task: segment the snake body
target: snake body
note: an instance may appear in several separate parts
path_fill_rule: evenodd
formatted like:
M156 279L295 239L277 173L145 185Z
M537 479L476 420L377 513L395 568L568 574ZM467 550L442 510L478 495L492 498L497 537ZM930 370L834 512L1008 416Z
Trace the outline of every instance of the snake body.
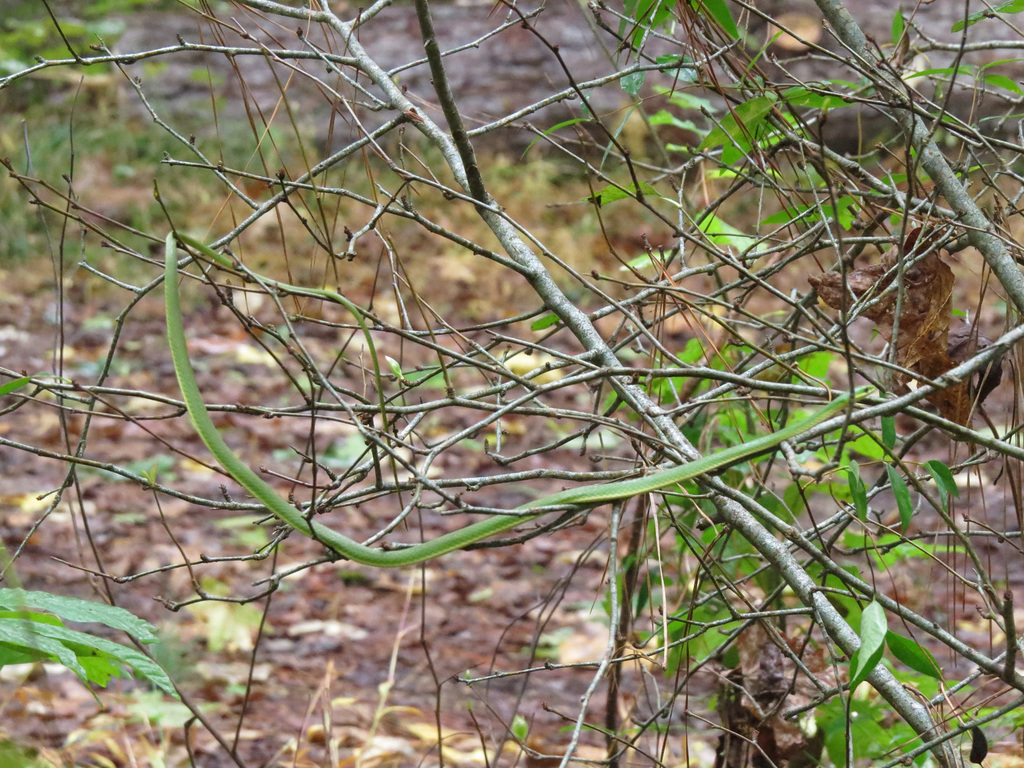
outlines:
M505 532L544 515L538 508L568 505L590 506L640 495L701 477L769 450L796 437L839 413L850 401L850 393L844 393L819 410L776 431L684 464L627 480L576 487L546 496L515 509L525 514L493 516L425 542L405 548L386 550L366 546L306 516L277 492L236 455L223 439L212 420L199 389L188 353L179 297L176 239L199 250L219 263L230 265L225 256L178 232L167 236L165 248L165 303L167 338L178 383L190 421L202 442L224 470L284 524L318 541L338 555L358 563L380 567L398 567L418 564ZM351 303L329 290L317 289L316 295L335 300L351 308ZM854 393L854 399L862 399L867 390L863 388Z

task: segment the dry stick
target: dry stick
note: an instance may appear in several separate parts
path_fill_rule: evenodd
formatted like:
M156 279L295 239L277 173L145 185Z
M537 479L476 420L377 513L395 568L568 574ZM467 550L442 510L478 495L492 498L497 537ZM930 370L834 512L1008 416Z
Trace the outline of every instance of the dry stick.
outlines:
M436 94L464 167L470 192L477 201L485 204L489 202L488 197L476 159L473 147L469 139L448 80L434 28L427 0L415 0L416 12Z
M1004 593L1002 605L1004 626L1004 632L1006 640L1006 653L1004 663L1004 681L1012 685L1014 680L1017 649L1017 634L1015 625L1013 605L1013 591L1007 587Z
M630 539L622 559L631 558L623 573L621 604L618 623L615 629L615 639L614 658L623 658L633 621L632 605L638 576L640 569L640 553L643 535L646 529L647 505L641 502L636 510L635 516L630 526ZM609 768L618 768L621 763L620 758L623 751L617 742L618 725L618 705L622 674L621 665L615 663L610 670L606 696L604 722L607 757Z

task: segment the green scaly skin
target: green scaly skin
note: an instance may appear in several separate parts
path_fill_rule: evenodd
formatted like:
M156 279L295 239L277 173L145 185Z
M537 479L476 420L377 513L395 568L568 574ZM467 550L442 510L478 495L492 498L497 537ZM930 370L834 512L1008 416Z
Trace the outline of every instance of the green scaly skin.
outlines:
M225 442L211 419L198 387L187 349L179 298L176 238L221 265L232 266L227 258L199 242L182 234L170 233L166 239L165 256L165 294L167 337L178 382L191 423L203 443L225 471L282 522L305 535L315 539L340 556L362 564L380 567L399 567L419 564L497 535L547 514L538 508L567 505L592 506L659 490L712 473L771 449L802 434L840 412L851 400L849 393L842 394L818 411L777 431L688 463L628 480L577 487L546 496L515 509L528 514L491 517L422 543L401 549L385 550L368 547L304 516L301 511L282 497L235 454ZM266 284L336 301L354 313L364 333L368 332L357 309L345 298L330 290L301 288L267 279ZM860 388L854 395L855 400L863 399L871 388Z

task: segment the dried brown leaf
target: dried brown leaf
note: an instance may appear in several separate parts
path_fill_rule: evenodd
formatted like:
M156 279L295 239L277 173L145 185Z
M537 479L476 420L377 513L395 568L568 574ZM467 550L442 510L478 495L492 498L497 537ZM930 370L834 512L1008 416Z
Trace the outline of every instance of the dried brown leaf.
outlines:
M798 671L792 660L761 625L753 625L741 633L737 640L740 664L727 675L728 684L723 686L718 712L725 729L717 747L717 764L725 768L749 768L754 753L750 743L756 741L759 752L778 765L788 765L791 760L807 752L814 753L816 749L798 723L785 720L779 713L809 699L806 693L794 701L794 690L816 691L814 684ZM794 653L806 653L808 648L806 643L788 643ZM811 663L826 671L827 665L819 658L814 658Z
M992 342L988 337L979 334L977 327L963 322L949 332L949 355L955 366L967 361L980 351L990 346ZM980 405L1000 383L1003 373L1003 356L1001 355L980 371L969 385L970 394Z
M952 307L953 272L935 250L909 266L903 273L903 294L896 323L897 292L894 288L901 249L893 247L884 255L879 263L850 271L846 274L828 273L812 276L809 280L822 302L834 309L849 309L853 301L868 297L878 297L862 314L874 321L880 334L896 348L896 363L928 380L937 378L955 366L949 354L949 335ZM957 385L929 395L928 399L944 417L961 424L967 424L970 412L970 402L966 385ZM921 239L919 230L914 230L908 237L903 251L905 259L911 259L915 245L922 249L927 246L927 238ZM909 383L909 376L897 376L896 386L904 390Z

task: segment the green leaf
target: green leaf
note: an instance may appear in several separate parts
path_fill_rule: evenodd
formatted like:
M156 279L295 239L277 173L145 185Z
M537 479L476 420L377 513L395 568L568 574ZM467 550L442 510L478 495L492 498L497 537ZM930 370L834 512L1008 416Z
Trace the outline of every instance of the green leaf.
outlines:
M86 671L86 679L90 682L105 688L111 679L120 679L122 675L122 668L115 659L105 655L91 655L79 654L78 660Z
M866 521L868 509L868 504L866 488L860 475L859 464L855 461L851 461L847 473L849 487L856 511L856 515L859 520Z
M834 93L823 93L800 86L787 89L783 94L783 101L792 107L801 107L825 110L845 106L849 103L841 96Z
M823 379L827 373L833 357L833 353L824 351L817 351L801 357L797 364L799 368L813 378Z
M699 13L707 17L714 19L733 40L739 38L739 32L726 4L723 0L691 0L691 6Z
M931 653L915 641L889 630L885 636L886 644L896 659L915 671L941 681L943 680L941 669Z
M446 385L444 378L440 368L435 366L425 370L411 371L407 373L406 378L408 382L427 388L439 389L444 389Z
M785 209L762 220L761 224L765 226L774 226L786 224L801 219L809 221L820 221L822 217L834 219L844 230L849 230L857 217L857 207L851 196L845 196L838 199L835 206L817 203L813 205L793 204L790 208Z
M959 492L952 474L948 467L942 462L938 460L930 460L924 464L935 481L944 507L947 505L949 495L959 499Z
M624 92L631 96L636 97L643 85L645 78L645 72L641 71L626 75L620 77L620 86Z
M707 129L699 127L691 120L684 120L679 118L665 110L662 110L648 118L651 125L669 125L684 130L703 135L707 133Z
M557 324L559 320L558 316L554 313L550 313L532 323L530 327L532 331L540 331Z
M713 214L710 214L703 219L699 225L699 229L705 233L711 241L717 245L728 245L741 252L745 251L753 245L756 241L741 231Z
M709 100L687 91L672 90L662 87L656 87L656 91L661 95L666 97L670 103L682 109L713 113L717 107Z
M894 450L896 437L895 426L895 418L892 416L883 416L881 420L882 436L882 442L885 447L890 450Z
M1009 1L992 9L987 9L972 14L965 19L961 19L954 24L951 29L952 32L957 32L975 24L982 19L994 17L996 13L1016 13L1024 11L1024 0L1007 0Z
M31 381L31 377L25 376L27 377L21 377L8 382L0 387L0 396L8 394L20 388Z
M1000 74L990 74L984 76L984 83L1005 89L1020 95L1024 95L1024 93L1018 84L1008 77Z
M519 743L525 743L529 732L529 726L525 718L520 714L516 714L513 719L510 729L510 731Z
M177 698L177 693L170 679L161 667L139 651L96 636L63 627L42 623L34 623L31 634L33 643L45 642L49 648L55 643L66 650L71 650L76 656L84 656L94 652L105 654L141 675L155 686L173 697ZM67 654L62 652L58 657L64 665L75 670L81 670L81 677L85 680L102 685L106 682L92 678L75 657L73 666L66 662Z
M907 485L895 468L891 466L886 467L888 478L898 507L902 529L907 530L913 516L913 507Z
M83 623L101 623L113 629L123 631L143 643L153 643L158 641L155 626L122 608L71 597L56 595L45 592L9 588L0 590L0 609L20 612L29 607L48 612L64 620Z
M56 660L72 671L82 680L87 680L87 673L78 661L76 652L64 644L42 634L39 630L46 625L23 618L6 618L0 618L0 645L5 646L7 650L28 655L34 660L42 660L49 659Z
M887 459L884 449L880 446L875 438L867 434L861 434L860 436L849 440L846 444L847 451L851 454L855 453L859 454L872 461L883 462ZM854 425L859 430L860 426Z
M727 143L738 147L749 148L748 136L753 134L762 123L779 98L775 93L769 93L752 99L735 107L702 141L698 148L705 151Z
M687 341L683 351L679 356L684 363L691 364L695 364L699 361L704 359L705 353L704 344L695 336Z
M15 589L0 589L0 665L27 660L56 660L75 673L81 680L102 686L119 673L122 666L135 671L161 690L177 699L177 694L170 679L159 665L137 650L94 635L65 627L60 619L85 623L100 623L117 630L124 631L144 644L157 641L155 627L122 608L44 592ZM48 613L33 612L29 608L40 609Z
M850 688L852 692L876 668L882 657L887 630L887 622L884 609L874 601L864 609L861 617L860 636L861 645L851 660Z
M900 39L902 38L905 27L905 22L900 9L897 7L891 27L891 39L894 46L899 44Z
M675 69L667 69L661 70L666 74L670 76L679 83L690 84L696 82L698 75L698 71L692 58L686 55L668 54L657 56L656 61L659 65L670 65L676 67Z
M631 25L632 31L629 37L632 43L638 47L642 44L649 29L657 28L668 23L671 18L675 0L627 0L624 4L625 15L620 22L619 31L620 35L625 36L628 18L634 20L635 24Z
M599 207L623 199L635 199L637 196L637 190L636 185L631 185L624 187L620 187L613 185L607 185L595 194L585 198L585 201L596 203ZM644 182L640 182L640 193L644 195L650 195L656 197L662 197L650 184Z
M955 67L927 69L913 73L912 77L917 78L935 75L945 75L951 80L959 75L966 75L970 76L975 72L975 68L968 64L961 63L959 66ZM895 182L895 175L893 179Z
M400 364L393 358L385 354L386 361L393 375L400 381L404 380L404 376Z
M9 665L13 665L30 663L46 659L46 655L39 652L34 649L26 649L13 646L0 642L0 668Z

